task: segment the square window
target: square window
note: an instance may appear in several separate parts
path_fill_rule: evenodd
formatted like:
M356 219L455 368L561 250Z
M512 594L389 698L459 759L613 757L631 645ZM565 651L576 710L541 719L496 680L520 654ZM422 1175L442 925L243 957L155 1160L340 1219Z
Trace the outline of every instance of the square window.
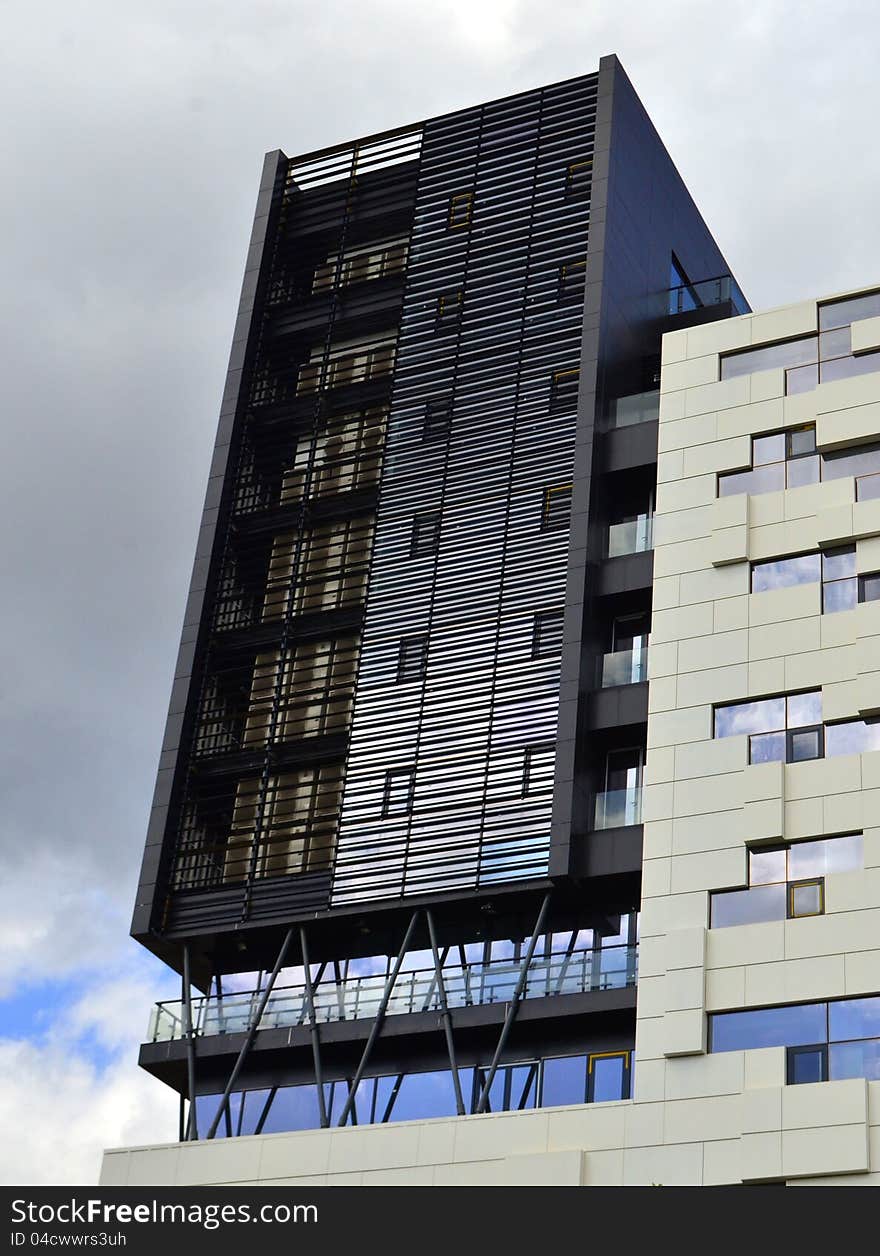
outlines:
M786 880L786 848L780 847L769 849L754 849L749 851L749 884L753 886L758 885L782 882Z
M856 575L856 551L854 545L825 550L822 554L822 568L823 580L827 581L836 580Z
M443 438L448 434L451 424L452 401L449 397L429 400L426 405L423 432L423 438L427 440Z
M857 604L858 596L858 580L854 577L849 579L837 580L823 584L823 590L822 609L824 613L831 613L851 609Z
M818 384L818 365L813 364L788 369L785 373L785 395L794 395L810 391L816 388Z
M818 455L791 459L785 465L785 479L786 487L793 488L819 483L820 479L820 465Z
M784 461L786 454L786 437L784 432L768 436L754 437L752 441L752 461L753 467Z
M749 739L749 762L752 764L770 762L781 762L785 760L786 754L786 734L782 732L752 735Z
M566 195L570 197L587 194L590 189L593 163L592 157L568 164L566 175Z
M869 573L859 577L859 602L867 602L875 600L880 600L880 573Z
M404 683L410 681L423 679L426 673L428 650L428 635L421 635L401 639L399 646L397 676L398 683Z
M820 726L807 729L798 729L788 732L787 762L792 763L814 760L823 757L823 745L822 728Z
M440 512L432 512L415 516L412 527L410 551L410 558L416 558L431 555L436 553L439 547L440 531Z
M570 521L572 497L572 484L556 486L551 486L544 489L541 524L542 530L550 530L567 528Z
M532 658L539 658L561 654L563 635L563 613L559 611L537 613L534 620L532 644Z
M788 918L793 919L819 915L824 913L824 882L822 878L812 880L790 883L788 889Z
M468 191L455 194L450 198L448 217L448 228L451 230L467 228L471 222L473 199L473 193Z
M412 811L414 790L414 769L394 769L386 772L384 789L382 815L386 818L408 814Z
M819 1044L787 1048L787 1085L807 1084L825 1081L828 1077L827 1046Z
M822 719L821 706L821 691L816 690L803 693L788 695L787 700L787 715L786 726L790 729L820 724Z
M786 435L787 443L786 457L793 458L816 453L816 432L814 424L789 430Z

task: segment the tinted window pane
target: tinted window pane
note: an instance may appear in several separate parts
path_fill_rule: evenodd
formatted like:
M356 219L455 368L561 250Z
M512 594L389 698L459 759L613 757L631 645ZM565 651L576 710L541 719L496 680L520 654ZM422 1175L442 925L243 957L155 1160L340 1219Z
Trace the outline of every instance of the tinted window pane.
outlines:
M880 724L874 722L854 721L826 725L825 736L826 755L830 756L865 752L880 749Z
M786 464L786 484L788 488L795 488L810 484L818 483L820 478L820 464L818 456L798 458Z
M715 1052L776 1046L808 1045L826 1041L826 1003L814 1004L716 1014L710 1017L711 1033L711 1050Z
M751 764L784 761L786 756L786 733L756 734L750 737L749 748L749 759Z
M452 1074L448 1071L405 1075L393 1105L392 1120L412 1120L455 1115L456 1108Z
M832 1044L829 1049L829 1076L831 1080L862 1077L875 1081L880 1080L880 1042L874 1041Z
M815 424L804 427L791 429L787 433L787 456L791 458L816 453L816 433Z
M271 1133L318 1128L320 1124L316 1086L285 1086L278 1090L269 1109L262 1131L267 1134ZM344 1094L339 1094L339 1114L344 1101Z
M592 1064L591 1101L596 1102L603 1102L621 1099L625 1097L625 1062L623 1056L613 1056L598 1059L594 1058Z
M789 746L788 761L794 763L812 760L821 757L821 734L819 729L812 729L801 731L795 731L789 734Z
M870 574L861 577L861 600L866 602L880 599L880 574Z
M840 301L821 305L819 309L819 326L822 331L847 325L853 322L880 315L880 293L874 293L865 296L855 297Z
M790 887L790 910L792 918L796 918L821 914L823 905L823 897L821 884L815 881Z
M785 389L787 395L794 395L812 390L818 385L818 365L807 365L786 370Z
M753 467L783 461L785 457L785 433L778 433L773 435L754 438L752 442L752 459Z
M852 475L858 476L880 472L880 446L871 445L852 452L823 454L823 479L834 479Z
M812 691L807 693L788 696L788 727L792 728L821 723L821 691Z
M780 462L756 467L751 473L751 478L748 490L751 494L756 495L773 491L779 491L785 488L785 462Z
M749 852L749 878L751 886L785 881L787 876L786 863L786 849L775 849L773 850L753 850Z
M823 580L836 580L856 575L856 551L855 546L846 546L823 551L822 560Z
M860 501L869 500L874 500L880 497L880 474L876 473L856 479L856 500Z
M857 870L863 866L863 841L861 833L847 836L793 844L789 852L789 876L793 881L815 876L823 876L833 872Z
M752 471L720 474L718 478L718 495L721 497L743 493L748 493L752 491Z
M841 357L851 353L851 327L847 325L821 333L819 337L819 353L820 361Z
M880 371L880 352L865 353L857 357L845 357L822 363L820 367L820 382L825 382L862 375L862 374Z
M543 1067L542 1098L541 1102L544 1107L584 1103L586 1095L586 1056L574 1056L545 1060Z
M711 895L711 928L726 927L784 919L786 914L786 887L784 883L769 885L762 885L746 890L718 893Z
M817 337L811 336L781 344L767 346L723 357L721 361L721 378L725 379L762 370L795 366L816 361L817 347Z
M754 565L752 569L752 592L758 592L818 581L820 577L820 557L818 553L804 555Z
M839 580L824 584L823 590L823 612L830 613L851 609L857 604L858 594L858 580L854 577L849 579Z
M788 1076L789 1084L806 1084L825 1081L825 1049L818 1047L816 1049L796 1050L790 1053L788 1063Z
M870 997L829 1003L829 1037L831 1041L842 1041L853 1039L880 1037L880 997Z
M777 730L785 728L785 699L781 697L753 702L733 704L716 708L715 713L715 736L720 737Z

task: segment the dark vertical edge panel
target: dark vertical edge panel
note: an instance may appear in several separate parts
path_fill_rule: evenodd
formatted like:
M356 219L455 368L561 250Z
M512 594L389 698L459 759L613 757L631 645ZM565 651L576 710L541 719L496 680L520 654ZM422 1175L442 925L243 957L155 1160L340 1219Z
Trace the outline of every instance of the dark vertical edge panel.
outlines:
M166 766L170 752L177 749L185 710L192 702L193 660L199 649L199 636L207 627L200 622L208 569L215 561L218 520L217 505L225 483L232 425L237 421L243 392L242 383L249 367L259 323L254 316L257 295L266 276L272 237L278 213L288 159L279 149L265 155L232 341L219 418L181 638L181 645L163 744L163 754L157 778L131 928L135 938L147 934L153 928L157 907L156 896L171 795L178 789L185 764L178 759L175 767Z

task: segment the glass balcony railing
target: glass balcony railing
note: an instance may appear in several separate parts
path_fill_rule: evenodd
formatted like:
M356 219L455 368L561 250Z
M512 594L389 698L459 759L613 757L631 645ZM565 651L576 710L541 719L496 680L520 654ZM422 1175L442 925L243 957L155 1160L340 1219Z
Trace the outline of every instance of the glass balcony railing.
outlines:
M632 786L622 789L605 791L596 795L594 828L598 830L622 827L641 823L642 803L642 786Z
M659 392L655 390L634 394L613 399L610 403L607 424L608 428L623 428L658 419L659 415Z
M637 981L637 947L613 946L602 949L535 957L529 967L523 998L540 998L631 986ZM480 964L466 964L443 970L447 1004L453 1008L510 1001L520 976L520 964L507 960ZM374 1018L378 1010L386 983L384 975L355 977L345 981L320 983L314 990L316 1020L321 1023ZM261 991L195 998L192 1003L193 1029L198 1037L246 1032L259 1005ZM390 1015L441 1011L441 1006L434 968L399 974L386 1014ZM309 1023L305 986L282 987L272 992L259 1024L260 1029L293 1027ZM184 1018L181 1000L158 1003L152 1013L147 1039L152 1043L183 1038Z
M749 307L735 280L729 275L722 275L714 278L673 287L668 290L668 314L673 315L689 312L700 308L716 306L729 302L737 314L749 313Z
M607 653L602 657L601 682L603 688L641 683L647 680L647 647L641 646L635 649Z
M652 549L653 514L643 514L634 519L610 525L608 532L608 557L614 557L646 551Z

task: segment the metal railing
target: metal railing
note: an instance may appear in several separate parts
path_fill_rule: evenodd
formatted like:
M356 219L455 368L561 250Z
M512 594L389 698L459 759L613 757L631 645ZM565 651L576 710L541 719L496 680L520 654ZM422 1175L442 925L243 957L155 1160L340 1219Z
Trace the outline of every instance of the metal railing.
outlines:
M659 419L659 391L653 390L621 397L611 400L606 424L608 428L622 428Z
M701 308L714 306L730 302L737 314L747 314L749 307L736 281L729 274L673 287L668 290L668 313L672 315L684 313Z
M641 823L642 813L642 786L633 786L623 789L604 791L596 795L594 826L596 830L623 827Z
M601 680L602 688L640 683L647 680L648 666L648 654L646 645L635 649L623 650L604 654L602 659Z
M634 986L637 975L638 947L614 946L534 958L529 966L523 998L537 998ZM522 969L518 960L505 960L485 964L471 963L442 970L447 1003L452 1008L511 1001ZM376 1016L386 983L385 974L320 983L314 990L315 1019L321 1023L367 1019ZM197 1037L246 1032L263 994L258 990L197 998L192 1003L193 1029ZM443 1010L434 968L399 974L387 1008L387 1016ZM281 1028L309 1024L306 986L281 987L272 992L259 1023L259 1029ZM159 1002L152 1011L148 1035L150 1043L184 1038L183 1004L180 1000Z
M634 519L610 525L608 531L608 558L651 550L653 542L653 514L643 514Z

